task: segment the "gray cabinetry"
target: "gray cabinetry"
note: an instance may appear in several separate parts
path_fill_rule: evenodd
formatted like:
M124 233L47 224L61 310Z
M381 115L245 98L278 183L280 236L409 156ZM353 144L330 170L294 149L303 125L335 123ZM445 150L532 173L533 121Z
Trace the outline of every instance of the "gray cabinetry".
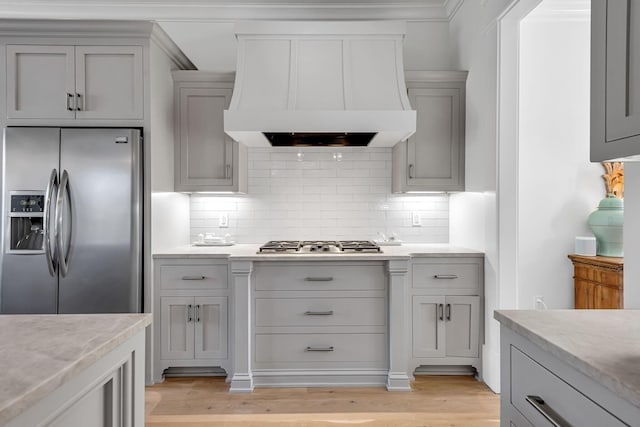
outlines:
M422 370L441 372L439 367L464 366L472 366L481 371L480 350L482 332L483 256L474 256L443 258L432 257L426 258L415 258L411 264L411 340L410 373L420 366Z
M406 82L410 103L417 112L416 133L407 140L399 143L393 149L393 174L392 189L394 193L417 191L464 191L465 119L465 92L466 72L409 72L405 72Z
M246 147L233 140L224 132L223 118L224 109L228 107L231 98L233 85L233 75L210 73L195 71L177 71L173 73L176 122L175 129L175 190L188 192L199 191L218 191L247 193L247 154Z
M6 110L7 120L15 119L34 120L36 125L40 120L143 120L143 106L144 93L143 78L143 45L120 46L7 44L6 49L7 85Z
M639 409L616 397L601 384L587 377L564 361L555 356L555 352L540 347L502 324L500 337L501 345L501 426L530 426L553 425L549 422L551 418L560 425L583 426L620 426L637 425Z
M357 385L382 385L386 384L389 368L387 322L387 286L384 262L319 262L256 262L254 266L254 283L252 341L252 372L255 385L302 386L346 384Z
M156 294L154 314L155 332L155 354L154 381L161 381L163 372L167 367L184 367L221 367L228 370L228 265L214 259L156 259L154 272Z
M591 161L602 161L640 155L640 0L619 1L615 0L592 1L591 20L591 150Z

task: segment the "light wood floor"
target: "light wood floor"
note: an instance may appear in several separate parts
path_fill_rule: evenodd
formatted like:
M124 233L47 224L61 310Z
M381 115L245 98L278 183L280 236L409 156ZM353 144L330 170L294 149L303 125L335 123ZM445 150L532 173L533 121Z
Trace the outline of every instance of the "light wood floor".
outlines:
M499 396L495 394L484 384L470 377L458 376L419 376L412 384L412 393L388 392L383 388L257 388L250 394L231 394L223 378L173 378L146 388L146 427L263 426L293 426L304 427L354 425L368 427L388 426L409 427L499 427Z

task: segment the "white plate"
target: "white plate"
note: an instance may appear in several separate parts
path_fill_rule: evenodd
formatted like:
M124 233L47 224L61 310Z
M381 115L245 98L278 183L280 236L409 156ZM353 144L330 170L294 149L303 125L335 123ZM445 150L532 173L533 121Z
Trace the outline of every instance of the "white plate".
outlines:
M235 242L213 242L209 243L203 242L195 242L191 245L196 246L231 246L235 244Z

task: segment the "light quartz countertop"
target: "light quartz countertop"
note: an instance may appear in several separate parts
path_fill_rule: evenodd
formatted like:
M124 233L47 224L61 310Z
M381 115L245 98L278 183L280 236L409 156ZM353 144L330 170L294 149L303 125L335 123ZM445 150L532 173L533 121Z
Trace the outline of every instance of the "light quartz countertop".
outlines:
M43 398L84 370L151 323L151 314L78 314L74 315L0 315L0 426L22 413Z
M604 386L617 396L640 408L640 310L501 310L494 312L494 318L502 324Z
M400 260L418 257L448 257L476 255L483 256L482 252L444 244L404 244L397 246L381 246L382 253L288 253L284 254L272 253L257 253L261 244L237 244L230 246L197 246L187 245L154 252L153 258L164 258L183 257L187 258L212 257L227 258L239 261L305 261L309 260L322 261L342 260L346 261L381 260Z

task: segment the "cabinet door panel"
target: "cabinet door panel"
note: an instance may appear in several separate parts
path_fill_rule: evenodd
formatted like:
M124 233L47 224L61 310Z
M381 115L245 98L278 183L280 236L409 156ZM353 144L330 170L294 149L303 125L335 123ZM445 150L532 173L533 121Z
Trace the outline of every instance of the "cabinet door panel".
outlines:
M443 320L445 298L441 296L413 296L413 318L412 327L413 357L445 357L445 324Z
M76 116L74 111L68 109L68 101L73 105L73 99L68 100L68 94L73 94L75 90L74 63L74 50L71 46L8 45L6 53L7 57L7 118L12 119L32 118L39 119L72 119Z
M478 357L479 349L478 341L479 331L479 296L448 296L445 298L446 340L446 355L456 357Z
M462 157L460 115L461 103L459 90L455 88L420 88L418 89L409 89L409 98L413 107L417 110L417 126L416 133L408 139L407 156L408 169L407 183L408 187L417 186L446 190L464 190Z
M200 359L225 359L227 356L227 297L195 297L195 304L196 309L195 320L195 358Z
M607 1L606 64L606 140L610 142L640 135L640 2L635 0L625 1Z
M179 92L180 111L179 124L179 160L176 186L177 190L189 191L198 186L229 186L233 185L234 170L232 170L234 151L233 142L224 132L223 113L230 101L232 91L228 89L200 88L181 88Z
M190 307L193 307L194 301L194 297L161 297L161 334L162 338L161 343L161 358L166 359L193 359L194 355L194 324Z
M80 96L78 100L79 109L76 114L77 119L143 119L143 57L142 46L76 46L76 91Z

